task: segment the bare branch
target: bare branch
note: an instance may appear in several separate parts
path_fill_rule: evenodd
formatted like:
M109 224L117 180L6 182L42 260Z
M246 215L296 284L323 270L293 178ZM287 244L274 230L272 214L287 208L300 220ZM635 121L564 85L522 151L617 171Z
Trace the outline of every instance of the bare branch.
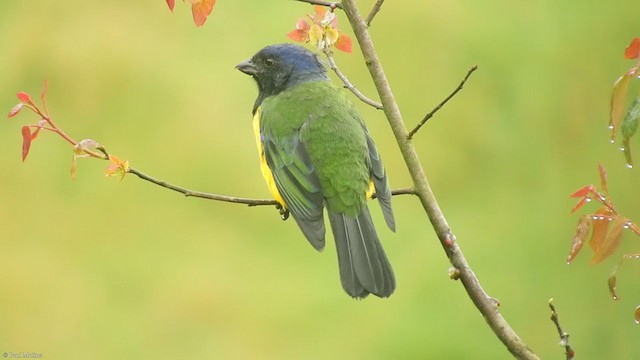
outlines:
M416 195L416 193L414 189L412 188L402 188L398 189L395 189L391 190L391 194L392 196L401 195ZM377 197L375 193L374 193L371 198L374 199Z
M571 360L575 357L575 352L569 343L569 335L567 332L563 331L559 321L559 317L555 307L553 304L553 298L549 300L549 306L552 312L551 317L552 322L554 323L557 329L560 339L560 346L563 346L565 348L566 360Z
M377 14L380 10L382 5L384 2L384 0L377 0L369 14L366 18L365 21L367 27L370 27L372 21Z
M138 170L130 167L127 172L135 175L141 179L148 181L154 184L180 193L188 197L194 197L212 200L232 203L243 204L250 206L280 206L277 201L270 199L259 199L247 198L215 194L191 190L168 183L165 181L157 179ZM401 188L392 190L392 195L415 195L415 191L410 188ZM376 198L376 194L373 194L372 198Z
M474 71L478 68L476 64L470 68L465 76L459 85L455 88L453 92L448 95L448 96L426 115L414 129L410 131L406 138L410 140L431 117L438 111L462 89L468 79Z
M504 318L498 308L494 299L485 292L475 274L466 260L447 221L438 204L423 169L413 143L407 139L407 129L398 106L395 100L386 76L379 60L365 22L359 12L354 0L342 0L343 8L350 22L383 105L385 114L389 122L414 184L414 188L450 262L459 272L459 279L462 283L468 295L483 316L492 330L514 356L519 359L540 359L537 355L525 344Z
M351 91L356 97L365 103L377 109L383 109L383 105L371 99L366 96L354 86L342 72L337 65L333 57L332 51L324 48L324 52L329 62L329 67L333 70L343 83L345 87Z
M155 178L140 171L130 167L128 172L137 176L142 179L165 188L181 193L188 197L195 197L219 201L243 204L251 206L255 206L270 205L274 206L279 204L275 200L261 199L254 199L237 197L222 195L208 193L190 190L177 186Z
M293 0L295 1L302 2L314 5L319 5L328 7L333 8L337 8L341 9L342 7L341 3L340 2L336 2L317 0Z

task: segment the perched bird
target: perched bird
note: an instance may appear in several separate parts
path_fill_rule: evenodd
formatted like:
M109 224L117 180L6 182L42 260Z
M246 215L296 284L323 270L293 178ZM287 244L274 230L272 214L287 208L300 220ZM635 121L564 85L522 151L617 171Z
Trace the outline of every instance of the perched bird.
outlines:
M257 83L259 92L253 108L253 125L260 158L262 173L273 196L291 215L313 247L320 251L325 246L325 229L323 211L326 206L336 246L342 287L353 298L364 298L370 293L380 297L389 297L395 289L395 277L375 230L366 201L374 192L380 203L387 225L395 232L395 223L391 205L391 194L385 170L379 154L360 114L342 89L332 84L323 65L316 54L298 45L279 44L265 47L248 60L237 65L237 69L253 77Z

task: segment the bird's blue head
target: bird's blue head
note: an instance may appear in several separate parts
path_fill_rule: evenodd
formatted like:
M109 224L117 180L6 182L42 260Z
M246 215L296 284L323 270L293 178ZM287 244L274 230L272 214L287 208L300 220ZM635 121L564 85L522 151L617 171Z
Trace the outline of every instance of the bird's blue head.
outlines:
M268 46L262 49L251 58L239 64L235 67L244 73L252 76L256 80L259 90L259 95L257 104L266 97L275 95L289 88L308 81L328 81L327 71L318 58L317 55L301 46L292 44L278 44Z

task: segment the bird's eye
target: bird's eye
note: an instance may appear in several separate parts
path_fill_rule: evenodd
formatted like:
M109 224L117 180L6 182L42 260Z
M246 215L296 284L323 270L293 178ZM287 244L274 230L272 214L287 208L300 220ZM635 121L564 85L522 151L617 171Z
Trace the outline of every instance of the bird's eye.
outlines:
M271 58L267 58L264 60L264 64L268 67L270 67L274 64L274 60Z

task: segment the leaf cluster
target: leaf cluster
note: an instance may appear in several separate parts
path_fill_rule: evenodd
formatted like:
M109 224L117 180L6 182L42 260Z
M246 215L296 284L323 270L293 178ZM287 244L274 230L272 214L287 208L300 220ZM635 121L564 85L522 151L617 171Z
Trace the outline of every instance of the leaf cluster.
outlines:
M640 95L635 98L627 108L629 88L632 79L640 77L640 37L635 37L625 51L624 55L625 59L636 60L636 63L615 81L613 88L610 104L610 115L609 128L611 132L610 142L614 143L619 132L622 132L623 138L620 148L624 153L628 167L631 168L633 165L630 142L631 137L635 135L640 117Z

